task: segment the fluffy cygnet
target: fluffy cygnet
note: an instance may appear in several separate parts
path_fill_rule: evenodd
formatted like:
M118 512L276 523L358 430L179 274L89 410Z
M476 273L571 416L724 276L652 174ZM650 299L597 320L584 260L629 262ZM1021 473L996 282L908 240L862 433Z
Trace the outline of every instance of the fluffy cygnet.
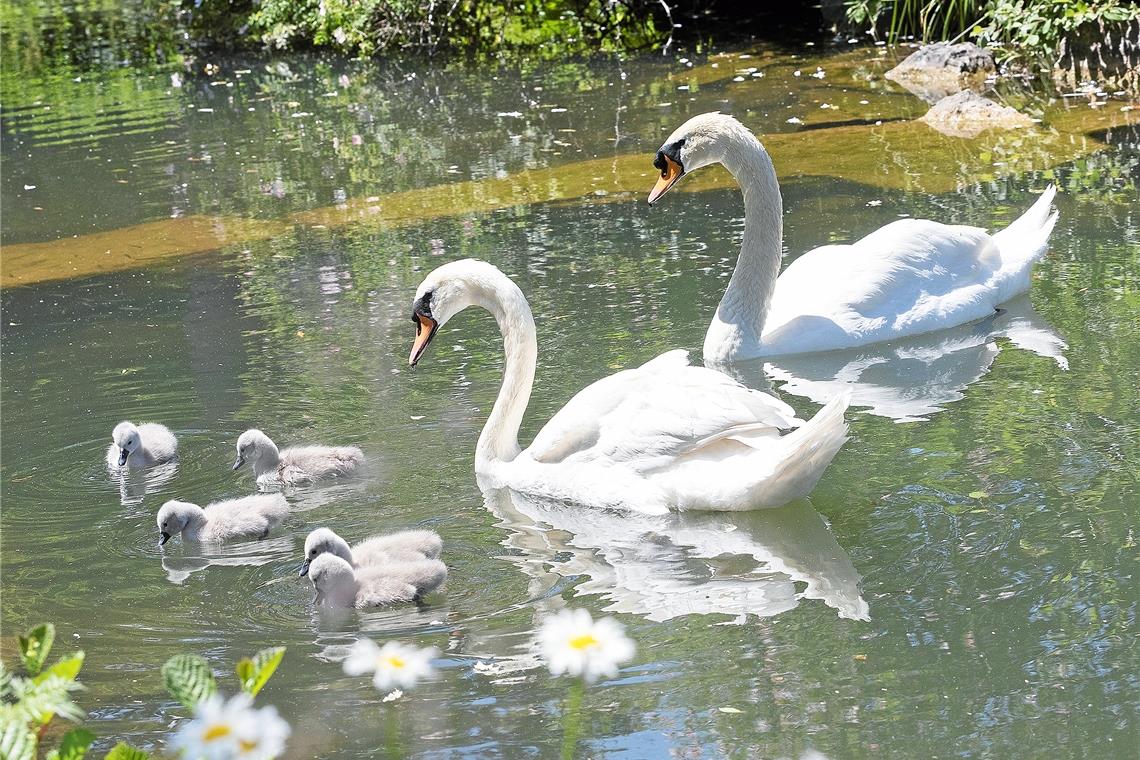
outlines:
M434 531L423 529L407 530L385 535L371 537L352 547L340 536L328 528L319 528L310 532L305 542L305 557L299 575L306 575L313 560L323 553L330 553L343 559L356 568L382 564L397 560L438 559L442 548L442 538Z
M212 503L203 508L191 503L173 500L166 502L159 510L156 521L160 534L160 545L165 544L173 535L181 534L184 541L207 542L220 542L241 538L265 538L271 529L280 524L289 511L287 502L282 494L259 494Z
M291 447L280 451L270 438L258 429L251 429L244 432L237 441L237 458L233 466L235 471L249 461L259 484L303 484L327 477L353 474L364 466L364 454L358 447L306 446Z
M413 601L439 587L446 578L447 570L443 563L435 559L417 559L374 565L354 570L349 562L331 553L323 553L311 562L308 575L316 591L314 603L331 607L355 607L360 609Z
M107 466L114 469L125 466L132 468L146 467L170 461L174 458L177 450L177 440L173 433L165 426L157 423L145 423L136 425L128 421L122 421L114 429L112 435L113 442L106 452Z

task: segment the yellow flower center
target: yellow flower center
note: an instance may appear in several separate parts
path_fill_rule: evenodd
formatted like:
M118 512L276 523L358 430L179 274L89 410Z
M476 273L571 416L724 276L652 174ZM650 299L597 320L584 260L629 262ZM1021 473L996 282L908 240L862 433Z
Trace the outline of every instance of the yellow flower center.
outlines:
M215 724L208 728L203 735L203 740L208 742L223 738L227 736L231 733L231 727L225 724Z
M571 648L577 650L584 650L595 646L599 644L598 640L591 634L587 633L569 639L568 643Z
M257 740L241 740L239 743L240 752L245 753L253 752L258 746Z
M389 666L393 668L400 669L406 667L406 660L397 656L392 655L385 657L383 661Z

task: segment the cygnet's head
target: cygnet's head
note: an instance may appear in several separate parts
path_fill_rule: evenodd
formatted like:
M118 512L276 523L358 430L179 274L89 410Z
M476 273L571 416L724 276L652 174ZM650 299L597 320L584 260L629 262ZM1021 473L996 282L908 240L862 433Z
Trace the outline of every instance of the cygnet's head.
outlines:
M327 553L334 555L343 559L347 562L352 563L352 556L350 547L342 538L330 529L322 527L312 531L306 538L304 550L305 556L299 571L299 576L304 576L309 573L312 562L321 555Z
M247 461L257 461L264 451L272 450L276 451L276 447L268 436L258 429L249 429L240 435L236 443L237 457L232 469L236 470L243 466Z
M313 600L314 604L338 607L353 607L358 589L353 568L347 561L331 553L325 553L320 555L310 563L308 576L316 592Z
M164 545L174 535L180 534L189 523L195 511L201 509L195 504L174 500L170 500L163 504L156 517L156 521L160 535L159 546Z
M728 143L724 138L733 133L755 140L754 136L732 116L714 111L693 117L678 128L667 138L656 155L654 165L660 172L660 177L649 196L649 204L654 203L670 189L685 175L705 166L723 161Z
M409 359L412 368L416 365L437 331L452 317L468 307L476 304L496 313L505 305L499 297L509 291L514 297L509 301L525 304L525 299L515 283L493 265L480 260L464 259L445 264L432 271L418 287L412 309L412 320L416 325L416 335Z
M114 429L112 435L113 442L119 449L118 465L123 466L127 461L129 455L141 447L141 438L138 428L132 423L128 421L122 421Z

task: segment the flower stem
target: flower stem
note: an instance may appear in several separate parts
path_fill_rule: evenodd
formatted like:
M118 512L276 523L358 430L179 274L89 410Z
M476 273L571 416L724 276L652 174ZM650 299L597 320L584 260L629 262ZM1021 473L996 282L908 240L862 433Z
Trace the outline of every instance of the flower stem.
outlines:
M563 716L563 739L561 753L562 760L571 760L581 732L581 708L584 692L584 682L579 678L574 678L567 694Z

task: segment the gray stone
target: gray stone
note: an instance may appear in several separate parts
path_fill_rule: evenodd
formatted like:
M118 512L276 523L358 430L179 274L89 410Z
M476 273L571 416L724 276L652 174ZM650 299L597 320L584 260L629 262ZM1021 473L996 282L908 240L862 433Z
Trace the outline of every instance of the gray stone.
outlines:
M940 132L951 136L972 138L989 129L1011 129L1032 127L1034 123L1029 117L1013 108L1001 105L970 90L966 90L943 98L928 111L920 120Z
M968 89L976 89L982 86L986 77L996 71L994 60L990 52L972 43L951 44L946 41L923 46L885 74L885 77L900 84L914 94L931 103L935 103L948 95Z

